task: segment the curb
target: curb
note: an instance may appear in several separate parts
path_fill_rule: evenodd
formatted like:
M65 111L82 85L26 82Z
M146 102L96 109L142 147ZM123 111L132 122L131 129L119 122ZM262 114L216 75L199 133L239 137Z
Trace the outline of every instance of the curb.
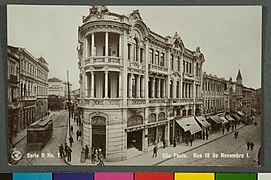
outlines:
M223 134L223 135L219 137L209 141L197 146L195 146L192 148L187 150L180 153L178 154L180 155L184 153L186 153L190 151L198 148L210 143L219 139L233 133L234 132L237 130L241 129L242 128L246 126L244 125L236 129L235 130L235 131L232 131L226 134ZM156 166L162 163L174 158L175 157L171 157L171 158L166 159L152 165L150 166Z

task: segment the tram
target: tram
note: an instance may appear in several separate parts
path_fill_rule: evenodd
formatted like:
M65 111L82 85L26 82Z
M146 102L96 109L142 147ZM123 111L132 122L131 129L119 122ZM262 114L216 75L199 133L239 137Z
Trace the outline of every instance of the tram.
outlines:
M53 130L53 124L52 117L45 117L31 124L30 126L27 130L27 148L31 150L38 150L42 149L47 142L52 136Z

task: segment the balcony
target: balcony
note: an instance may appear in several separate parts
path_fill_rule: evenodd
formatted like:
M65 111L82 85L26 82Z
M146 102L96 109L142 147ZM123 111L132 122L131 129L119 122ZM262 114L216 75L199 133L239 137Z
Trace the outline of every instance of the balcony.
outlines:
M9 83L17 84L18 83L17 76L15 75L10 75L9 78Z
M192 74L187 73L183 72L183 77L189 80L195 80L195 76Z
M130 68L139 69L143 69L144 68L143 64L138 61L129 61L131 60L128 61L129 65Z
M128 104L128 106L133 106L142 105L146 104L146 99L132 98L127 100Z
M195 99L195 103L198 104L203 104L203 99L198 97Z
M22 96L21 98L20 96L20 101L30 101L35 100L38 98L35 96Z
M122 99L116 98L107 98L109 99L103 98L85 98L87 99L83 99L83 103L81 103L87 106L94 107L104 108L113 107L121 107L122 105Z
M197 82L201 82L201 77L196 76L195 79Z
M168 68L167 67L159 66L160 65L149 64L149 71L160 73L166 74L168 72Z
M182 99L178 98L171 98L173 99L168 99L168 103L172 104L173 105L182 105L189 104L193 104L193 99L189 98L180 98Z
M94 65L122 65L122 61L120 57L106 56L94 56L90 57L84 60L85 62L85 66Z
M163 104L167 102L167 99L165 98L160 98L156 99L152 98L154 99L149 99L149 103L152 104Z

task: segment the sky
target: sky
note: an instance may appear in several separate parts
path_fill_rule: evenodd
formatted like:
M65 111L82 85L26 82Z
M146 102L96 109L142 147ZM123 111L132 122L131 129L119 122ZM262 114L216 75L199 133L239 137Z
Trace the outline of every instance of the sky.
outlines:
M186 48L194 51L198 45L205 58L203 69L206 73L229 79L231 76L234 81L240 68L243 79L243 84L248 87L257 88L261 88L261 65L262 11L261 6L156 6L108 6L109 11L114 13L127 15L136 9L139 9L140 14L145 24L153 31L163 36L174 36L175 32L178 32L182 39ZM79 88L79 75L77 51L76 50L78 39L78 27L82 25L82 16L87 16L89 13L89 6L60 6L8 5L8 11L7 28L8 34L8 44L14 46L26 48L30 53L36 57L44 56L49 65L49 77L56 77L64 81L67 81L67 70L69 70L69 79L75 89Z

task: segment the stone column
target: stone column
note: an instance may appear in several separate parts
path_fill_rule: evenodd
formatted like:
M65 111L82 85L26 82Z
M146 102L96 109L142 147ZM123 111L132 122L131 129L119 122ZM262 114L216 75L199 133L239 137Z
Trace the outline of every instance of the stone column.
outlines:
M129 79L129 98L132 98L132 80L133 74L130 74Z
M164 78L163 83L163 89L162 98L165 98L166 88L166 80Z
M85 88L84 86L85 90L85 97L88 97L88 75L86 74L88 74L86 71L85 76Z
M108 32L105 32L105 62L108 63Z
M88 40L88 36L86 36L85 39L85 54L87 59L89 56L89 51L88 42L89 44Z
M158 82L156 83L158 83L157 90L157 98L160 98L160 92L161 84L161 80L162 79L158 78Z
M140 78L141 82L141 98L144 98L145 93L144 80L144 75L140 76L143 78Z
M136 75L136 98L140 98L140 75Z
M122 97L122 76L120 71L119 74L119 97Z
M119 57L122 57L122 37L123 36L119 35Z
M152 77L152 97L150 98L155 98L155 77Z
M105 98L108 98L108 71L103 72L105 73Z
M91 71L91 97L94 98L94 93L95 81L94 83L95 79L94 81L95 77L94 79L94 73L95 72Z
M91 35L91 56L97 55L96 54L94 50L95 40L95 35L93 32Z

